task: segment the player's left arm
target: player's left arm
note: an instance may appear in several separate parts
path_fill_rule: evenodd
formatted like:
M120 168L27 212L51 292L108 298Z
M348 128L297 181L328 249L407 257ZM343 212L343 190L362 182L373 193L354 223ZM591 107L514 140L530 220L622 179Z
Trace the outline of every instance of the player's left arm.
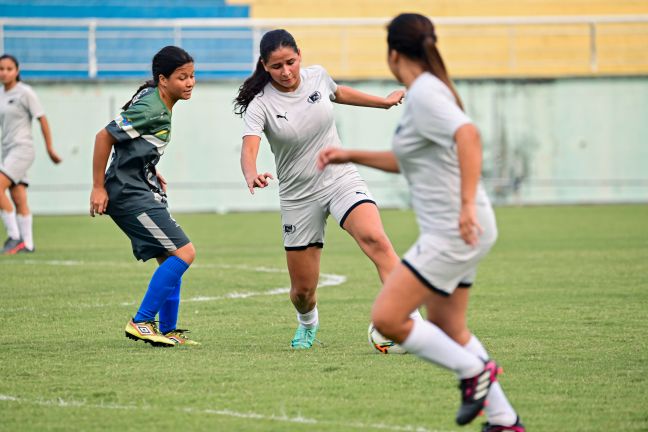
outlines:
M61 162L62 160L55 151L53 147L50 127L46 117L44 115L38 118L40 124L41 130L45 143L47 152L49 156L53 163L57 164Z
M338 85L335 94L334 102L342 104L367 107L388 109L393 106L401 104L405 94L404 90L397 90L392 92L386 97L382 97L368 94L347 86L342 85Z
M476 213L476 203L475 203L478 185L481 174L482 158L482 147L480 135L478 129L472 124L468 123L458 128L454 136L455 140L460 171L461 185L461 208L459 222L460 235L466 244L473 246L477 245L479 236L483 231L478 221Z

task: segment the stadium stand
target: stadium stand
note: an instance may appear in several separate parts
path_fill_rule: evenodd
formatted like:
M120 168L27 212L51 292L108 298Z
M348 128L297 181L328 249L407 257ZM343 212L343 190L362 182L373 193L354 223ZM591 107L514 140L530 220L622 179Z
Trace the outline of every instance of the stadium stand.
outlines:
M12 53L20 59L25 76L30 78L67 79L142 77L148 73L148 62L153 53L163 45L180 44L195 56L199 78L241 78L248 75L254 63L259 35L269 28L284 27L295 35L303 51L305 64L322 63L338 79L378 79L390 77L385 62L385 19L404 11L414 11L429 15L437 21L439 44L453 76L457 78L538 78L568 76L643 75L648 74L648 2L644 0L495 0L487 2L476 0L323 0L317 2L294 0L67 0L0 0L0 51ZM222 24L230 18L250 18L269 21L264 25L237 26ZM219 24L194 25L178 24L177 19L220 19ZM343 19L373 18L372 23L352 24ZM319 19L319 23L295 23L297 19ZM33 21L41 18L60 19L57 23ZM335 18L336 24L321 23L326 18Z

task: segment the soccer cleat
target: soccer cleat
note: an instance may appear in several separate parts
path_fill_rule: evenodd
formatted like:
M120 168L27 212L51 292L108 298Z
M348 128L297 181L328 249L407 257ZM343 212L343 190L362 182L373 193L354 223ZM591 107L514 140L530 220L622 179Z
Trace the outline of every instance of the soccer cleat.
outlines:
M35 247L34 247L31 249L30 249L25 246L25 247L22 248L16 251L16 254L21 254L25 253L30 254L35 252Z
M3 254L8 255L13 255L20 251L20 250L25 248L25 245L22 239L16 239L8 238L5 242L3 248Z
M125 330L125 336L136 341L141 340L152 345L158 347L171 347L176 345L176 342L166 337L160 333L155 322L153 321L149 321L136 323L131 319L127 324Z
M498 367L494 361L488 361L485 365L483 371L473 377L460 380L460 387L462 401L456 417L457 424L461 425L465 425L469 423L477 417L484 406L491 385L497 380Z
M519 417L518 417L515 424L510 426L495 425L488 423L483 424L482 432L503 432L507 431L518 432L525 432L526 430L524 426L520 421Z
M190 333L190 331L186 329L176 329L168 332L164 334L165 337L173 341L178 345L185 345L189 346L194 345L201 345L200 343L191 339L187 337L186 333Z
M315 337L319 327L319 324L311 328L307 328L300 323L291 342L291 347L296 350L301 349L307 349L311 348L314 341L318 341Z

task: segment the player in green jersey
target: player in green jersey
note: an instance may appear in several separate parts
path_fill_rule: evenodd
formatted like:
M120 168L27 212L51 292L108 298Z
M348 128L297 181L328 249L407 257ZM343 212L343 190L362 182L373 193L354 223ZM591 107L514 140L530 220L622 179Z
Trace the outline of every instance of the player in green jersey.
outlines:
M181 278L195 258L194 246L167 210L166 182L157 170L156 166L170 140L172 108L177 101L190 99L195 82L193 58L180 47L166 46L154 56L152 64L153 79L142 85L116 118L96 135L93 163L93 187L90 199L90 216L108 214L130 239L135 257L139 260L157 259L159 266L152 277L147 291L137 313L126 325L125 336L135 340L142 340L155 346L196 345L187 335L188 331L176 328L179 307ZM114 153L108 169L104 171L112 149ZM159 327L154 319L159 313Z

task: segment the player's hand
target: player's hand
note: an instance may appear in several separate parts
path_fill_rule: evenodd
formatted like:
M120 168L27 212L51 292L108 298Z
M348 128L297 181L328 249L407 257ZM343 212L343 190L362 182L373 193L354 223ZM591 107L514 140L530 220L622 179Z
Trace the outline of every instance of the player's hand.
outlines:
M167 191L167 182L165 178L158 172L157 171L156 175L161 188L162 188L162 190L165 194Z
M51 160L54 164L59 164L62 160L62 158L58 156L58 154L52 149L48 149L47 151L49 156Z
M402 90L397 90L392 92L385 98L388 105L385 109L388 109L393 106L401 104L405 96L405 92Z
M332 164L340 164L350 162L350 154L347 150L337 147L329 147L320 151L318 155L317 164L317 168L322 171L327 165Z
M90 202L90 214L93 218L97 214L101 215L105 213L107 206L109 201L107 192L104 187L94 187L91 193Z
M459 228L460 234L465 243L473 247L477 245L479 241L479 236L484 232L478 221L476 215L475 203L464 203L461 208L459 222Z
M261 174L257 174L248 178L246 178L246 182L248 187L251 194L254 194L254 188L263 188L268 187L269 183L268 179L274 179L272 175L268 172Z

